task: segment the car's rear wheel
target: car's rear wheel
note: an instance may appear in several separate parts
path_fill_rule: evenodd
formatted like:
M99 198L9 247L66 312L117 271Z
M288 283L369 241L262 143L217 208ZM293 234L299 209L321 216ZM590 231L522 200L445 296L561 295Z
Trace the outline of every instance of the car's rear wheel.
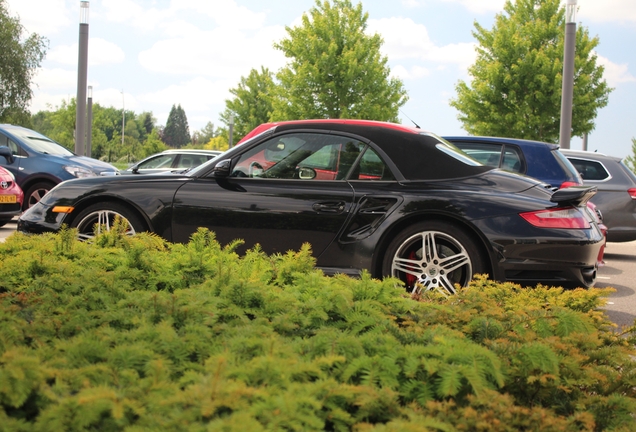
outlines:
M0 227L2 227L8 223L13 219L10 218L8 219L0 219Z
M73 228L77 228L79 238L84 240L89 239L104 231L110 231L115 224L115 220L119 217L125 221L127 225L125 233L128 235L134 235L146 229L144 224L139 217L125 206L118 203L98 203L90 206L83 210L74 220L71 225Z
M404 282L409 292L416 293L426 290L436 290L447 295L456 293L456 285L463 287L469 283L474 274L487 272L484 261L474 240L461 229L453 225L439 221L430 221L415 224L399 233L391 242L388 247L383 262L383 274L398 278Z
M50 190L55 186L52 182L42 181L33 184L25 191L25 195L23 203L23 211L38 203L46 193Z

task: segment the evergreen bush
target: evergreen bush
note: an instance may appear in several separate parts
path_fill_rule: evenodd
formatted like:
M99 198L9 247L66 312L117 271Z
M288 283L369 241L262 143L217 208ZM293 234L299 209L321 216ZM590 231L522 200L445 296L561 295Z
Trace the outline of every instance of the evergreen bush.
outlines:
M16 232L0 248L0 431L193 431L216 430L236 431L321 430L346 431L636 431L636 398L635 327L617 330L601 310L610 289L568 290L540 286L530 289L477 277L469 287L449 298L429 292L411 299L394 279L376 280L364 273L359 280L343 276L326 277L315 268L309 245L287 254L268 256L256 247L240 257L234 252L240 241L221 247L211 232L199 229L188 244L168 244L149 233L127 238L120 229L101 234L92 242L78 242L74 230L29 237Z

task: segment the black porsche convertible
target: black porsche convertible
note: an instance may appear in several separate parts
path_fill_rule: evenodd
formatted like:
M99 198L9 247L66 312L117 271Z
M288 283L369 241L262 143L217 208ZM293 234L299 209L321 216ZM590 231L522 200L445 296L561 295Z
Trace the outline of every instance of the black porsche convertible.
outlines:
M605 239L585 203L596 193L594 187L572 187L554 192L537 180L485 166L435 134L399 124L358 120L310 120L262 124L228 152L188 172L138 176L127 175L69 180L57 186L19 218L18 231L29 233L57 232L63 224L77 228L80 236L87 239L102 229L108 229L117 215L127 220L129 233L151 231L171 242L186 242L199 227L208 227L222 244L243 238L245 249L259 244L266 253L284 253L310 243L318 265L326 274L342 273L356 276L365 269L376 277L391 275L402 279L409 290L438 289L450 293L467 284L475 273L486 273L493 279L529 283L541 282L562 285L593 286L596 277L597 255Z

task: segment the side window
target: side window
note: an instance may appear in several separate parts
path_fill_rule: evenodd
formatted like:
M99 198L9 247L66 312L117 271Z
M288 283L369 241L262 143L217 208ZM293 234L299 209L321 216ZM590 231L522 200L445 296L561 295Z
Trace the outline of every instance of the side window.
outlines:
M160 155L145 162L139 165L139 169L153 169L166 168L170 168L174 159L175 155Z
M602 181L610 178L610 174L601 162L589 160L569 158L570 161L581 175L581 177L585 180Z
M376 152L368 146L360 161L359 169L357 175L350 178L353 180L393 180L395 179L392 173L388 167ZM356 173L354 170L354 176Z
M7 137L1 134L0 135L0 146L7 146L11 151L14 156L20 154L20 147L13 141Z
M518 173L525 172L523 164L522 159L517 149L506 145L501 166L502 169L505 170Z
M231 177L313 180L339 180L344 179L353 167L365 145L351 138L331 134L309 133L295 133L276 137L266 141L247 151L241 155L232 170Z
M489 166L496 167L500 166L501 157L503 146L504 145L491 143L479 143L457 142L452 143L459 148L465 153L483 164Z
M208 160L205 155L199 155L193 154L191 155L187 154L185 155L181 155L176 168L182 169L188 168L192 168L197 166Z

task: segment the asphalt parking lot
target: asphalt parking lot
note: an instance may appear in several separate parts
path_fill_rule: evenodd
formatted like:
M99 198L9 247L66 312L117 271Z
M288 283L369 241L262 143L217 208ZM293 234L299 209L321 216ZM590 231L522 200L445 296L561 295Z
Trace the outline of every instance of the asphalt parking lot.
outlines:
M599 270L595 287L613 287L616 291L609 298L606 308L609 318L619 327L633 324L636 319L636 280L634 276L636 272L636 241L624 243L607 243L604 259L605 263ZM0 243L16 230L15 218L14 221L0 228Z

